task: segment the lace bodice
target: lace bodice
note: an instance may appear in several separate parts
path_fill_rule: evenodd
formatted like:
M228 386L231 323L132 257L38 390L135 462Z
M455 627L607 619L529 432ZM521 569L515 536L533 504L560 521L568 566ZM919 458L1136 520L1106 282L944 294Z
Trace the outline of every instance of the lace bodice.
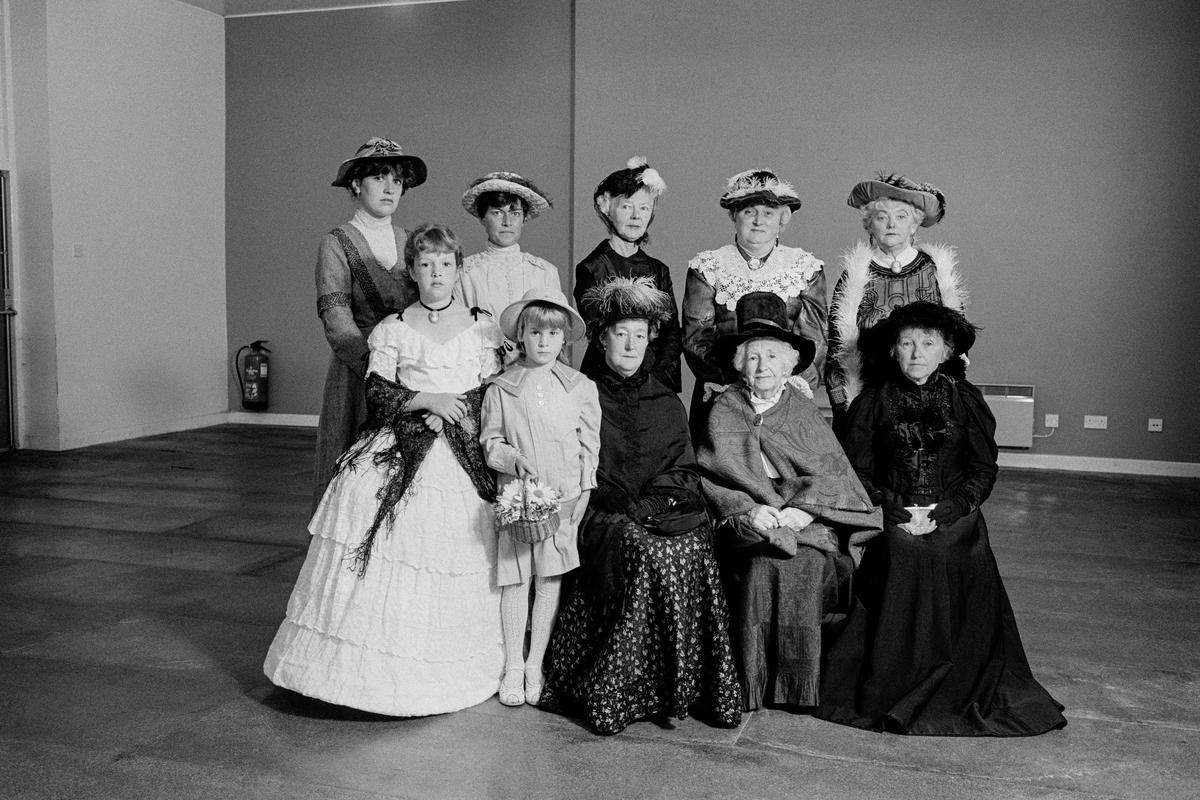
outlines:
M395 314L384 319L372 332L368 340L370 351L369 371L400 381L414 391L463 392L476 387L500 369L498 350L503 340L499 328L492 318L484 316L453 338L441 343L428 339L417 332Z

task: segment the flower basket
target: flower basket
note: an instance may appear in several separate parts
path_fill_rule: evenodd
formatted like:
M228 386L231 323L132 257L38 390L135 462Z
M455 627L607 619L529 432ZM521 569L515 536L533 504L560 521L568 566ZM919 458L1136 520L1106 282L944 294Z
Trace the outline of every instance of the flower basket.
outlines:
M554 489L542 486L535 478L509 483L495 504L498 527L518 543L533 544L549 538L559 526L560 495Z

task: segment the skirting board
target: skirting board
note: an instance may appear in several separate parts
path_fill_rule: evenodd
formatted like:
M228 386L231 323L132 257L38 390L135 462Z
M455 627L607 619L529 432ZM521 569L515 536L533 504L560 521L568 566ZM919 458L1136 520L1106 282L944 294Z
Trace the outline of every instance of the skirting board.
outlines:
M1051 455L1005 452L999 453L998 463L1002 467L1138 475L1192 478L1200 478L1200 463L1147 460Z
M319 420L319 415L284 414L265 412L233 411L227 413L229 423L260 425L272 425L298 427L317 427Z

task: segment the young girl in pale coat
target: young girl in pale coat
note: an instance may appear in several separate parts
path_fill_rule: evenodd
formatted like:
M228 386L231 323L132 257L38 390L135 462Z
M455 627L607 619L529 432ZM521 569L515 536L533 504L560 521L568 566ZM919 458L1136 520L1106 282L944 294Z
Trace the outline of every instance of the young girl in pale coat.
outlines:
M521 353L519 361L491 380L483 401L480 438L488 465L499 473L499 491L511 482L533 477L562 494L558 528L551 536L535 544L518 543L501 531L497 551L497 582L502 588L501 608L506 665L498 696L503 705L539 704L542 691L542 663L558 609L562 575L578 567L577 529L595 482L599 448L600 412L596 384L557 359L565 343L582 337L585 325L580 315L571 308L561 291L546 287L531 289L518 301L505 308L500 318L501 330L508 339L516 342ZM528 658L523 654L527 619L531 630ZM530 584L535 588L530 621Z

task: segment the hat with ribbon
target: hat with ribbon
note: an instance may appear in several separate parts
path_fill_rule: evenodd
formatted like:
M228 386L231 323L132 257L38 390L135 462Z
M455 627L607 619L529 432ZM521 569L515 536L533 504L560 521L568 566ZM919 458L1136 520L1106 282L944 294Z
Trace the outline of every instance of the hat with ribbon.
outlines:
M532 303L545 304L562 310L567 317L566 341L578 341L583 335L587 326L582 317L570 306L566 297L560 290L549 287L536 287L527 291L520 300L514 302L505 308L500 315L499 325L504 336L511 340L516 341L518 337L518 323L521 312Z
M902 175L894 173L885 175L882 171L877 178L860 182L853 187L847 201L848 205L860 209L873 200L882 199L891 199L908 203L924 212L924 218L920 224L924 227L930 227L938 223L944 217L946 200L941 190L931 184L915 182Z
M802 203L792 184L779 178L772 170L758 168L739 173L729 178L726 189L719 202L723 209L736 210L753 205L787 206L792 212L798 210Z
M481 195L494 192L513 194L523 199L528 207L527 218L531 219L540 215L552 207L552 200L531 181L514 172L497 171L488 173L472 182L462 197L462 204L465 210L474 216L481 218L487 209L478 207L478 201Z
M714 346L714 356L722 360L731 360L738 345L753 339L773 338L786 343L795 348L800 356L792 374L799 374L811 364L815 355L815 344L810 340L791 331L788 319L786 302L774 292L748 292L738 300L735 313L737 326L734 331L721 335Z
M335 187L350 187L351 182L347 175L353 165L357 162L365 160L374 160L393 161L406 165L404 186L406 190L417 187L426 181L427 171L425 162L418 157L404 154L400 145L390 139L379 137L372 137L359 147L354 156L342 162L338 169L336 179L330 184Z

